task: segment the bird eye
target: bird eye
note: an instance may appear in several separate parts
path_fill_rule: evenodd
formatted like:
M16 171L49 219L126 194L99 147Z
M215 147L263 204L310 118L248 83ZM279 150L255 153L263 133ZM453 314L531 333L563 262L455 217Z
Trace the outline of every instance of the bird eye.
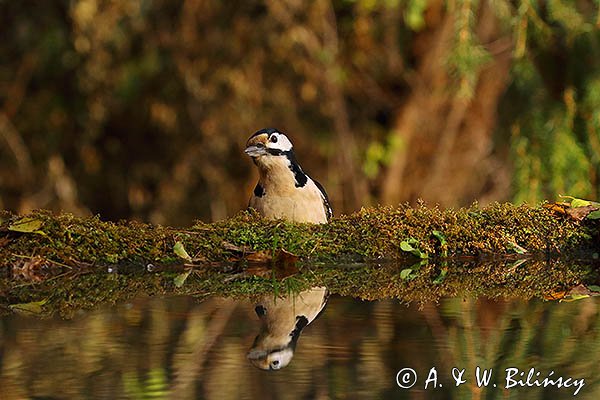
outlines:
M278 139L278 137L274 135L272 137L271 135L270 141L273 143L277 143Z

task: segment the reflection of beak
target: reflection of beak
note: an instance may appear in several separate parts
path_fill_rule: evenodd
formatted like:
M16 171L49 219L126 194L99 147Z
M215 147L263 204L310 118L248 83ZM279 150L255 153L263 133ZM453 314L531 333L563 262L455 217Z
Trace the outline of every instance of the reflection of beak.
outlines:
M262 350L253 349L248 352L247 357L250 360L260 360L266 358L267 354L267 352L263 350Z
M266 155L267 153L265 145L261 143L259 143L252 145L248 146L245 150L245 153L249 155L251 157L257 157Z

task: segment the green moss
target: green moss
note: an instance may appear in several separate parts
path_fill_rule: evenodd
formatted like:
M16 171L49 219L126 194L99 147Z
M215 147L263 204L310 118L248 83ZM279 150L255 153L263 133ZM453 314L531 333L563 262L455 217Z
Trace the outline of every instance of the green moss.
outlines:
M101 221L98 217L78 218L68 214L54 216L46 212L35 212L26 217L43 220L42 230L46 235L9 232L7 228L19 218L14 216L5 219L0 228L4 232L0 235L8 240L1 249L5 266L14 262L14 255L38 255L67 264L73 260L86 263L116 264L124 262L147 262L170 263L176 259L173 249L174 242L181 241L188 253L196 259L221 262L230 260L232 252L224 242L254 250L272 250L285 249L305 260L318 261L360 260L380 258L396 259L406 256L400 249L400 243L409 238L417 239L421 250L432 256L442 256L442 252L434 232L439 231L446 239L447 255L451 257L469 255L494 254L498 255L514 253L515 244L531 253L563 252L598 246L591 238L597 236L598 225L583 225L576 221L557 215L542 207L516 206L509 204L495 204L482 209L475 205L469 208L442 210L436 207L429 208L423 205L413 208L405 205L398 208L387 207L364 209L356 213L335 218L327 225L315 225L265 220L254 214L243 212L230 219L211 224L198 223L189 229L177 229L132 222L111 223Z
M275 272L260 276L254 274L241 265L233 269L227 266L217 266L195 269L180 289L174 284L178 272L136 272L108 273L104 271L90 273L70 272L58 279L51 279L37 283L9 282L3 280L0 301L0 311L13 312L10 305L43 302L41 315L59 314L69 318L76 310L93 308L99 305L123 303L139 296L174 295L191 295L201 299L210 296L256 299L264 295L280 296L318 286L327 286L331 293L371 300L387 298L394 298L406 303L437 301L444 296L475 297L542 298L550 294L566 290L581 283L596 283L599 264L577 264L554 261L539 261L529 260L524 263L497 260L441 263L426 263L415 270L415 279L407 280L400 277L400 271L410 265L397 263L336 265L306 265L294 274L283 278L276 278ZM436 281L442 269L448 271L440 283Z
M242 212L230 219L211 224L197 223L189 229L177 229L133 222L103 222L98 217L80 218L67 214L55 215L42 211L32 213L24 217L41 221L41 233L17 233L7 229L21 218L3 212L0 230L0 303L8 311L7 305L48 300L42 308L67 315L74 309L124 301L138 295L173 294L240 296L256 296L266 293L282 294L324 284L334 293L353 295L366 299L392 297L407 301L428 301L451 295L519 296L524 297L538 296L585 281L594 281L594 266L541 262L536 260L599 253L598 221L578 222L544 208L506 204L445 210L421 204L413 208L408 206L371 208L333 219L329 224L317 225L265 220L252 213ZM278 265L265 266L258 274L248 268L244 256L253 250L276 256L281 248L297 255L299 271L280 273ZM183 269L184 261L175 254L173 247L179 240L195 264L194 271L180 288L175 287L175 278ZM429 259L420 266L412 255L401 250L401 243L411 238L420 251L427 254ZM148 272L150 263L161 273ZM524 257L529 261L516 265L516 261ZM116 274L107 273L108 269L120 271Z

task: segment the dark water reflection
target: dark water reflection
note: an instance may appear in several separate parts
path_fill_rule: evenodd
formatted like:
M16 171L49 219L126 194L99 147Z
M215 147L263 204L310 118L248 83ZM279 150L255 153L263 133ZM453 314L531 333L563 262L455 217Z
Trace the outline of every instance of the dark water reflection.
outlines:
M254 302L212 298L201 302L189 297L139 299L129 304L79 314L70 320L53 319L41 320L15 315L0 319L0 399L50 398L57 399L99 398L250 399L343 398L356 399L387 398L528 398L572 398L575 388L532 387L504 389L505 368L512 367L525 371L535 367L541 381L553 369L555 376L585 378L585 384L577 398L599 398L600 322L598 298L591 298L568 303L511 300L505 301L446 299L437 304L407 306L392 300L367 302L332 295L323 313L305 328L298 340L294 357L286 368L269 372L253 367L246 357L261 329ZM397 371L409 367L420 377L412 390L402 390L396 383ZM488 388L478 388L474 381L475 366L494 369L494 379ZM432 367L437 367L439 388L424 390L425 378ZM451 371L453 367L464 369L465 384L454 388Z

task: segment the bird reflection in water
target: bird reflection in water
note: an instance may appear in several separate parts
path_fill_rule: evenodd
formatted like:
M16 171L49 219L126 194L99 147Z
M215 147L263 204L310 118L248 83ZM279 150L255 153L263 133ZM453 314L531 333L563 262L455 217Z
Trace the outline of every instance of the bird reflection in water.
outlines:
M316 287L296 294L281 298L276 298L272 296L264 297L255 307L255 311L261 322L260 331L247 355L247 357L253 365L263 370L278 370L288 365L293 357L296 345L302 330L319 316L325 307L329 294L328 290L323 287Z

